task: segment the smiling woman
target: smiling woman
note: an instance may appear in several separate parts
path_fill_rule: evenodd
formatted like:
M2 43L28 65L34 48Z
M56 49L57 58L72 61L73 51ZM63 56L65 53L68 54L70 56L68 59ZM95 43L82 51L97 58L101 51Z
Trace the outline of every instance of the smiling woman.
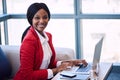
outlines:
M48 23L50 19L50 12L46 4L44 3L33 3L28 7L27 14L27 19L30 25L25 31L25 35L23 35L23 39L20 48L20 67L14 78L14 80L45 80L53 78L57 73L66 69L67 69L68 66L71 66L76 65L82 63L85 65L87 65L87 62L84 60L72 60L58 61L56 57L56 52L53 45L52 40L52 34L44 30L47 26Z

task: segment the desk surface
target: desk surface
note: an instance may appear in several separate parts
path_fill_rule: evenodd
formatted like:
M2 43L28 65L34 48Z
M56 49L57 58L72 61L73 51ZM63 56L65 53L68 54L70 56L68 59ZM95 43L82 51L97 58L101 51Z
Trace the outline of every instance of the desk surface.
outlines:
M112 67L112 63L100 63L100 67L99 68L98 80L105 80ZM56 74L56 76L52 80L63 80L63 79L60 79L60 74L59 73L58 74ZM66 80L64 79L64 80Z

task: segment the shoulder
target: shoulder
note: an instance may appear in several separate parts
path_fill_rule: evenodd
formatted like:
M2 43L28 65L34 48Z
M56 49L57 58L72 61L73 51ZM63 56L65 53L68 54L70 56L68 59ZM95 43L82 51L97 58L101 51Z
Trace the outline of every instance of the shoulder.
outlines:
M52 36L52 34L48 32L45 32L50 39Z
M37 34L33 28L34 27L30 27L30 28L27 33L25 37L25 39L35 40L39 39L38 35Z

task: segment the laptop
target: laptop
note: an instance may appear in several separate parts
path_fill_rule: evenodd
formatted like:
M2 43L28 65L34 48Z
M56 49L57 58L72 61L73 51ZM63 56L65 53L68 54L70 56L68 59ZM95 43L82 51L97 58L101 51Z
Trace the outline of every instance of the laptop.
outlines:
M100 61L101 52L102 48L102 45L104 37L102 37L97 43L95 46L94 54L93 61L92 63L87 63L89 64L85 67L81 64L82 65L72 67L71 69L62 71L61 73L63 74L66 73L77 73L83 75L83 74L88 75L89 75L91 69L94 68L94 69L98 68L98 64Z
M101 53L102 49L103 37L102 37L95 46L95 49L93 58L93 62L91 63L87 63L89 64L85 67L83 66L79 66L79 68L75 71L80 72L88 72L89 73L91 69L97 70L95 71L98 72L99 65Z

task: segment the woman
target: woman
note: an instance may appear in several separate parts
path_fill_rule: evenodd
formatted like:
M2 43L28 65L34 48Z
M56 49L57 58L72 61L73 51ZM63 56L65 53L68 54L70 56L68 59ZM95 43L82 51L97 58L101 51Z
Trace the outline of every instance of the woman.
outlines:
M46 4L42 3L35 3L31 4L27 11L27 19L30 25L30 27L27 32L24 38L23 39L20 50L20 64L21 62L20 68L15 77L14 76L14 80L44 80L51 79L54 75L63 70L67 69L68 66L71 66L76 65L80 63L84 63L82 64L87 65L87 62L85 60L81 60L63 61L56 61L56 55L52 42L52 35L49 33L44 31L50 19L50 12Z

